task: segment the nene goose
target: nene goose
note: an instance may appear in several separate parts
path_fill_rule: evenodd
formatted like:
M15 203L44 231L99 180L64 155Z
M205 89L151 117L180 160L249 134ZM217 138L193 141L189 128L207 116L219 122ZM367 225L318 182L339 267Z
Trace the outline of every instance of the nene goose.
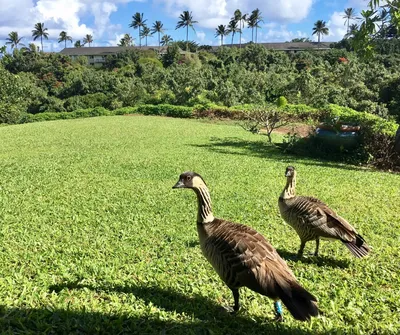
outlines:
M308 320L312 316L319 315L315 297L303 288L298 282L285 262L263 236L248 226L219 219L213 216L209 191L203 179L199 174L192 172L186 172L181 174L177 183L172 188L192 188L197 195L198 203L197 228L202 252L221 278L232 291L234 300L233 313L239 310L239 288L244 286L256 292L269 297L275 301L274 306L277 321L283 321L283 314L280 299L295 318L302 321Z
M278 202L281 215L286 222L295 229L300 238L301 242L297 257L302 257L306 242L312 240L316 240L316 247L314 255L318 256L320 238L336 239L341 241L351 252L356 257L360 258L366 256L370 250L364 239L357 232L346 220L338 215L320 200L311 197L303 196L296 196L295 192L296 180L296 169L292 166L287 166L285 173L287 179L287 183L280 196Z

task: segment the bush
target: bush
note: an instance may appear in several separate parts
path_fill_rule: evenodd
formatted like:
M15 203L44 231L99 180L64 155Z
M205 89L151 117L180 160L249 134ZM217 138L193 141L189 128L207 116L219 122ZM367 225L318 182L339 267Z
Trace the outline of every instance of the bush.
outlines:
M123 108L119 108L115 110L114 111L115 115L122 115L133 114L138 113L137 109L139 108L135 107L121 107Z
M166 104L162 104L158 105L141 105L137 107L137 112L141 114L148 115L161 115L173 117L186 118L190 117L193 115L193 111L191 107L179 106L170 105Z

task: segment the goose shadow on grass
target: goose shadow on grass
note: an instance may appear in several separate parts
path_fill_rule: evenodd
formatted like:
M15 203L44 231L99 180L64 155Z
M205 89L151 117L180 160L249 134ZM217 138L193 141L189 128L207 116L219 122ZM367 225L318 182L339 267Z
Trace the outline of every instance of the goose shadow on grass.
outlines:
M221 307L201 295L187 296L171 289L165 289L154 286L149 287L132 285L121 286L107 283L96 287L75 282L70 282L49 287L49 292L57 294L64 290L80 290L87 289L98 292L131 294L144 301L146 305L156 306L160 309L169 312L190 315L194 316L194 321L189 323L172 320L164 320L156 316L148 315L130 315L119 313L105 313L78 311L76 307L69 309L38 309L10 308L0 305L0 329L7 330L1 334L21 333L60 334L74 333L85 334L232 334L262 334L271 333L304 335L311 333L293 326L288 326L284 323L277 323L272 320L272 315L261 318L251 318L239 314L235 316L230 315L223 311ZM287 319L292 317L286 312Z
M314 264L321 267L326 266L334 268L340 268L344 269L349 267L350 261L341 259L336 259L331 257L322 255L306 257L304 256L300 258L297 257L297 253L290 252L283 249L277 249L278 254L285 260L289 260L295 262L299 262L307 264Z
M188 144L191 146L199 148L203 148L210 151L225 154L243 156L250 156L272 160L285 160L289 162L296 160L307 160L307 165L337 168L351 170L365 170L363 168L330 159L328 158L328 153L325 158L316 157L311 154L310 155L300 154L298 155L292 152L288 152L284 150L282 143L268 143L267 140L263 141L253 141L247 140L237 137L226 137L222 138L216 137L211 137L209 144ZM329 158L333 157L331 154Z

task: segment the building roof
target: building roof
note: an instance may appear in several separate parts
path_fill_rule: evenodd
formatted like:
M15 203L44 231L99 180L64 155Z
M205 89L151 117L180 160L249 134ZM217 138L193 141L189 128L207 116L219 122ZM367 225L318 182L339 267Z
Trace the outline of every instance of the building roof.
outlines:
M326 50L331 49L330 46L331 42L319 42L321 43L315 42L279 42L275 43L256 43L265 47L268 49L271 49L285 51L297 51L313 49ZM239 47L239 44L224 44L224 47ZM217 50L220 46L214 46L212 50ZM250 45L250 43L240 45L243 47Z

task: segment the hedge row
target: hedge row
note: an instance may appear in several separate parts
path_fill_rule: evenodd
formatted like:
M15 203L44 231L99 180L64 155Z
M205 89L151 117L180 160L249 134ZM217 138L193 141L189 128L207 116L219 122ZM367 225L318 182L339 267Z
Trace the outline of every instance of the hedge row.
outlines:
M197 117L224 118L236 120L242 119L245 111L250 111L257 106L251 105L234 106L229 108L212 104L204 105L197 105L193 107L177 106L165 104L159 105L141 105L133 107L124 107L111 111L102 107L98 107L85 109L79 109L73 112L49 112L34 114L25 114L20 123L54 120L63 119L70 119L100 116L133 114L156 115L184 118ZM312 108L305 105L287 105L278 109L274 104L265 108L274 108L284 115L295 121L313 120L315 122L337 121L358 124L374 133L394 136L399 126L393 121L390 121L373 114L358 112L350 108L334 105L330 105L321 109Z

